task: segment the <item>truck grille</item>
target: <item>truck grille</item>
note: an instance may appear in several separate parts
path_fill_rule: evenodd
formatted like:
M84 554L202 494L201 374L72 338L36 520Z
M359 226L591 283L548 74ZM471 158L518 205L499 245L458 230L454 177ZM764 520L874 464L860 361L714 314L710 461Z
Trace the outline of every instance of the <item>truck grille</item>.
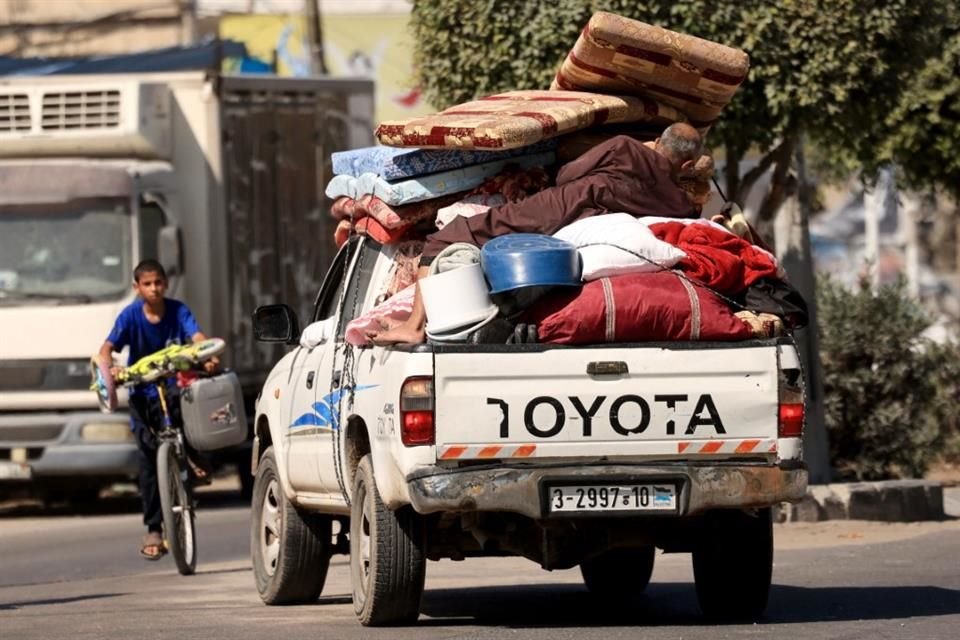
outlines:
M0 391L8 391L30 389L37 389L43 385L45 374L45 367L43 363L5 363L0 365Z
M39 391L82 390L88 389L90 384L90 360L72 359L40 361L27 360L23 361L9 361L0 363L0 391Z
M29 100L27 94L4 94L0 96L0 133L5 132L30 131L31 126Z
M38 442L54 441L59 438L63 429L63 424L41 424L39 425L11 425L3 427L0 431L0 441L5 443Z
M41 127L44 131L107 128L120 127L120 92L116 90L101 91L56 92L43 94Z

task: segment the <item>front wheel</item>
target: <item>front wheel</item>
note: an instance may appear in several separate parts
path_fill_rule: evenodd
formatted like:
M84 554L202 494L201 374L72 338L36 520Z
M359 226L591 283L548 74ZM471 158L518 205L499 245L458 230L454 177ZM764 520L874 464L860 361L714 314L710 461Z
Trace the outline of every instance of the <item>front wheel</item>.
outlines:
M196 570L196 542L193 504L186 482L186 471L182 466L176 449L171 442L166 441L159 444L157 465L158 483L166 542L175 560L180 575L192 575Z
M299 510L284 495L277 470L273 446L269 447L260 459L253 487L251 522L251 549L256 587L263 602L270 605L298 604L316 602L323 588L331 557L331 517Z
M773 556L773 534L771 510L767 508L752 514L734 510L708 513L702 533L703 537L693 551L693 566L697 596L702 611L709 618L729 621L754 620L762 615L766 607L772 578Z
M368 453L361 461L357 470L353 487L350 527L350 563L354 610L363 626L382 626L414 623L419 615L420 602L424 587L426 563L422 525L419 515L409 505L395 511L390 509L382 502L375 484L371 458Z

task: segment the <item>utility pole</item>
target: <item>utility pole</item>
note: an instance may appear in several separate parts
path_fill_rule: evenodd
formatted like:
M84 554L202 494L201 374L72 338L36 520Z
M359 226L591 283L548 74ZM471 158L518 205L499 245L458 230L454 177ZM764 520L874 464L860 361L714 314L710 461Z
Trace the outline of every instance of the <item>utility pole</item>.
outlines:
M318 4L319 0L303 0L303 7L308 37L308 46L310 51L311 73L325 75L328 73L325 60Z
M804 152L805 136L800 139L795 153L798 187L796 196L788 199L775 218L776 253L792 282L807 303L809 314L809 326L795 332L796 343L806 376L807 390L806 425L803 436L804 458L808 466L810 483L815 484L829 483L833 477L830 463L829 442L825 419L823 371L820 359L817 324L816 281L809 236L809 220L813 212L811 193Z

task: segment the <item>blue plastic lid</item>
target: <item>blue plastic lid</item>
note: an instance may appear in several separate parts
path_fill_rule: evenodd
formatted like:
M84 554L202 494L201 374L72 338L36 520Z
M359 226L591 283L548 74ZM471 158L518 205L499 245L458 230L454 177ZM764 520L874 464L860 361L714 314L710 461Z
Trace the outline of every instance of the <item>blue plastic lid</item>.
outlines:
M494 238L484 245L481 252L481 264L494 294L531 286L579 286L581 270L579 254L572 243L543 234L517 233Z

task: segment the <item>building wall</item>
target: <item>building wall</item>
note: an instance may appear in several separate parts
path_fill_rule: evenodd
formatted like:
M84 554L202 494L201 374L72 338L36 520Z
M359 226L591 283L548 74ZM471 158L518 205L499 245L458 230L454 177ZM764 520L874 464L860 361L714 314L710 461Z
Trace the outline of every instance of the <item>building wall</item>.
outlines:
M193 39L193 4L188 0L4 0L0 5L0 55L23 57L44 57L119 54L190 43Z

